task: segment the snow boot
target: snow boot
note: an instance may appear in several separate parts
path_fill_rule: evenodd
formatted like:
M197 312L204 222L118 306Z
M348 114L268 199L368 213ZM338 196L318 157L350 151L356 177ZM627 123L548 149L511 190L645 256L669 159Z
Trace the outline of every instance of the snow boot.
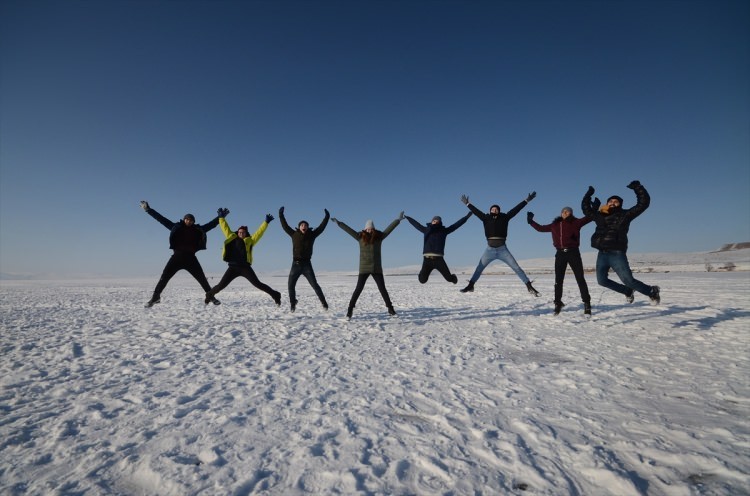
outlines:
M295 312L296 308L297 300L295 299L290 301L290 308L292 313Z
M450 282L457 285L458 279L457 275L453 274L451 276Z
M158 296L154 296L156 297L153 297L147 302L145 306L146 308L150 308L155 304L160 303L160 297Z
M464 289L460 290L460 292L465 293L474 291L474 283L470 281L466 287Z
M626 300L628 304L632 304L634 301L634 291L631 289L629 293L626 296Z
M584 302L584 313L586 316L590 316L591 314L591 306L590 302Z
M387 308L389 315L393 316L397 314L396 313L393 307L394 306L388 306Z
M554 307L554 315L559 315L563 306L564 306L564 303L560 302L555 302Z
M272 297L274 301L277 306L280 306L281 300L281 293L277 291L275 291L272 293Z
M530 281L526 283L526 285L528 292L536 297L540 297L541 295L532 285L531 281Z
M659 286L652 286L651 292L649 296L651 301L652 306L653 305L658 305L660 302L660 290Z
M346 314L347 319L351 319L353 314L353 311L354 307L349 307Z

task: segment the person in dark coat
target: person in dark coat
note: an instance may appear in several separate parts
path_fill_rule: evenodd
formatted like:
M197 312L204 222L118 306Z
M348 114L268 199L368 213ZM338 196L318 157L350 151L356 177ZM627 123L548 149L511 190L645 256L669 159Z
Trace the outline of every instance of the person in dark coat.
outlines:
M399 224L404 217L404 211L382 232L375 228L372 220L367 220L364 230L357 232L344 223L339 221L335 218L330 219L359 243L360 248L359 267L359 274L357 284L350 300L347 312L347 318L351 318L357 301L363 289L368 278L372 276L391 316L396 314L385 285L382 265L381 246L383 241Z
M581 228L592 221L592 217L575 218L572 207L564 207L559 217L555 218L551 224L541 225L534 221L534 212L527 212L527 221L537 232L551 232L553 245L556 249L554 269L555 269L554 300L554 314L558 315L564 305L562 301L563 283L567 266L571 268L576 280L584 306L584 314L591 315L591 300L584 274L583 265L580 252L580 232Z
M187 270L199 283L205 291L209 291L210 287L204 272L196 256L197 251L206 249L207 237L206 233L217 226L219 222L218 216L205 225L196 224L194 215L187 213L179 222L172 222L150 207L147 201L141 201L140 206L147 213L170 231L169 246L174 252L165 266L151 298L146 304L147 309L160 302L160 296L170 279L180 270ZM214 298L210 301L218 305L220 302Z
M472 214L472 211L447 228L442 224L442 220L440 216L434 216L431 221L425 225L421 224L408 215L404 217L419 231L424 234L423 253L423 264L418 276L419 283L425 284L433 270L437 269L440 274L444 277L446 281L456 284L458 281L458 277L451 273L444 259L444 252L446 240L448 235L456 230L464 224Z
M638 180L634 180L626 186L635 192L637 200L636 205L628 210L622 207L623 199L616 195L609 197L606 203L598 211L591 202L591 198L595 191L593 187L589 187L582 201L582 209L585 216L592 217L597 226L591 238L591 246L598 250L596 266L597 281L599 285L625 295L628 303L632 303L634 299L634 292L637 291L649 297L653 304L658 304L660 300L660 288L656 286L649 286L634 278L627 257L629 224L650 206L650 195ZM608 275L610 268L616 273L622 282L621 284L609 279Z
M461 292L472 292L476 282L480 277L484 269L494 260L500 260L509 266L524 283L529 293L537 297L540 296L525 273L518 264L506 245L506 241L509 221L516 215L531 201L535 198L537 192L531 192L526 199L518 204L506 213L501 212L500 206L496 204L491 206L489 213L484 213L470 203L468 196L462 195L461 200L471 211L475 216L483 222L487 246L467 286Z
M279 208L279 216L282 228L292 239L293 262L288 279L288 289L291 308L291 312L295 311L297 302L296 295L296 284L300 276L304 275L319 299L324 309L329 308L322 290L317 281L311 262L313 251L313 246L316 239L325 229L330 217L328 210L324 208L325 216L318 228L311 229L308 222L304 220L300 221L296 229L291 229L284 215L284 207Z
M237 277L244 277L255 287L271 296L278 307L281 301L281 294L264 283L260 281L252 267L253 259L253 248L263 236L269 224L275 218L270 214L266 214L265 219L251 236L247 226L240 226L236 232L231 229L225 218L229 211L225 209L219 209L219 225L225 236L224 245L222 251L222 259L227 263L228 267L219 283L207 292L205 298L206 302L212 301L217 293L223 290Z

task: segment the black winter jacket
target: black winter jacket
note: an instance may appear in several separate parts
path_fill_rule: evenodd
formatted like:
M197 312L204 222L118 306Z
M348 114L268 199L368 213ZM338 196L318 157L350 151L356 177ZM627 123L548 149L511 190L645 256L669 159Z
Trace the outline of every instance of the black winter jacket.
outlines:
M279 217L283 230L292 238L293 252L293 260L309 262L313 253L313 247L315 239L323 232L326 227L330 217L328 210L323 220L319 226L315 229L309 228L306 233L302 233L299 229L295 229L291 228L286 220L282 210L279 210Z
M218 216L205 225L194 224L190 227L187 227L182 220L175 222L170 221L152 208L149 208L146 212L165 227L170 230L169 243L169 248L177 251L190 252L194 253L198 251L206 249L207 239L206 233L218 225L219 220Z
M444 250L447 236L456 230L464 224L473 213L470 212L451 226L445 227L442 223L434 225L431 222L425 225L421 224L409 216L404 216L415 228L424 234L423 254L444 255Z
M644 187L640 184L634 188L637 200L636 205L629 209L619 208L613 212L596 211L591 204L591 194L584 195L582 202L582 210L585 216L592 217L597 226L591 238L591 247L601 251L627 251L629 226L631 222L648 208L650 204L650 196Z
M496 216L481 211L470 203L466 206L484 223L485 236L487 239L494 238L506 239L507 235L509 221L523 209L527 204L526 199L517 205L507 213L501 212Z

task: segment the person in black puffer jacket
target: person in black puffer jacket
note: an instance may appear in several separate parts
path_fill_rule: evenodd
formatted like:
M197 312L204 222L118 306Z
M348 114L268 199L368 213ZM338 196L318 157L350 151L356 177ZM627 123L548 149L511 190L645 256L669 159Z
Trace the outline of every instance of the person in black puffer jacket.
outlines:
M205 225L195 224L195 217L191 214L185 214L182 220L173 222L163 216L152 208L147 201L141 201L140 205L143 210L165 227L170 230L169 247L173 250L173 254L165 266L151 298L145 305L148 309L160 301L160 296L170 279L180 270L187 270L199 283L205 291L210 291L210 286L201 265L196 256L197 251L206 249L207 237L206 233L217 226L219 222L218 216ZM213 299L213 304L219 304L219 300Z
M598 250L596 266L597 281L599 285L625 295L628 303L632 303L634 299L634 292L637 291L649 297L653 304L658 304L660 300L660 288L656 286L649 286L634 278L627 257L629 224L650 206L650 195L638 180L634 180L626 186L635 192L637 200L636 205L629 209L622 208L623 199L616 195L609 197L604 205L598 211L594 206L591 199L595 189L590 185L582 201L582 212L588 217L592 217L597 226L591 238L591 246ZM608 275L610 268L616 273L622 282L621 284L609 279Z

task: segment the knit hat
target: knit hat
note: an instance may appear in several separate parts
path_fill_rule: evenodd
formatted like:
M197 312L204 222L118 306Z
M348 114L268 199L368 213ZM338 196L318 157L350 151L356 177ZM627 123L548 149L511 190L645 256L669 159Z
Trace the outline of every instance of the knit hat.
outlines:
M303 224L307 224L309 228L309 222L308 222L305 220L301 220L298 224L298 228Z
M365 225L365 229L374 229L374 224L372 220L367 220Z
M492 211L493 208L497 208L498 211L501 211L500 206L496 204L494 204L490 207L490 211Z
M566 206L561 209L561 213L563 211L568 211L572 216L573 212L573 209L571 207L567 206Z
M184 215L183 220L187 220L188 219L192 221L193 222L195 222L195 218L193 214L188 213Z
M245 230L248 234L249 232L249 231L248 227L243 225L244 226L240 226L237 230L238 233L241 230Z
M621 205L623 204L623 200L620 196L614 195L608 198L606 203L609 203L610 200L615 199L619 201Z
M442 220L440 216L434 216L432 219L432 221L437 221L438 223L442 223Z

